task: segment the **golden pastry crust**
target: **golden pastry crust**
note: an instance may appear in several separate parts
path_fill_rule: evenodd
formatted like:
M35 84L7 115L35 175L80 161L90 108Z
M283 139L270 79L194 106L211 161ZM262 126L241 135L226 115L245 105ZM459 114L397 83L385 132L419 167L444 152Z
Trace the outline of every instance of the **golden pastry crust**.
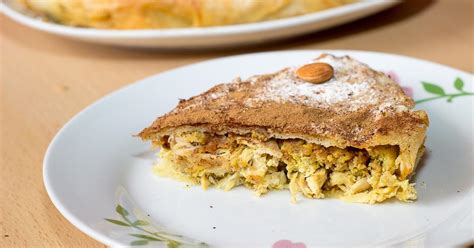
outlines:
M257 22L306 14L354 2L356 0L280 0L264 1L242 0L122 0L16 0L35 12L60 23L68 25L100 28L123 29L162 28L196 27L215 26Z
M331 81L318 85L311 84L294 77L295 68L287 68L273 74L255 76L244 81L237 79L229 84L221 84L200 95L181 101L173 111L159 118L149 127L143 130L139 135L144 140L154 140L182 129L196 129L219 134L228 133L247 134L255 132L268 138L290 139L296 138L327 147L333 146L342 148L351 147L362 149L384 145L398 146L400 150L396 163L400 171L400 179L407 178L413 171L422 153L426 130L428 126L428 118L426 112L412 110L414 103L412 99L405 95L399 85L394 82L384 74L373 70L367 66L349 57L337 57L330 55L323 55L314 61L332 64L335 74Z

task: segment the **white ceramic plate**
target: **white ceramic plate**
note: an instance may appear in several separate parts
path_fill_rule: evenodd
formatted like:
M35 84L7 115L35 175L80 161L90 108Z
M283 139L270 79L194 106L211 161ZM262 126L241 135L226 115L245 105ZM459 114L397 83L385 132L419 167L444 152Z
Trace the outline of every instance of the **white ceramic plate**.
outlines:
M201 242L217 247L289 247L387 245L400 244L438 246L461 244L472 241L473 159L473 74L418 59L380 53L353 51L324 51L340 55L350 55L377 69L388 72L419 102L417 108L428 110L431 124L428 133L426 156L415 177L419 199L413 203L390 202L377 205L351 204L332 199L316 200L303 199L297 204L291 204L289 191L272 192L258 199L250 190L239 187L229 192L211 189L205 192L199 187L187 187L182 183L153 175L151 170L155 157L148 144L132 136L151 123L156 117L170 111L177 103L179 98L188 98L209 88L217 83L229 81L236 77L271 72L283 67L308 62L322 52L311 50L249 54L208 61L179 68L150 77L110 94L81 112L63 127L50 144L44 160L44 178L47 191L56 207L76 227L101 242L111 245L146 244L152 245L197 244ZM135 225L127 224L125 218Z
M26 14L18 12L7 4L1 3L0 8L3 13L18 22L29 27L58 35L76 39L98 43L117 45L140 47L169 48L202 48L231 46L262 42L270 40L283 38L319 30L351 21L378 12L396 4L398 0L361 0L360 2L311 14L278 20L248 24L202 28L193 28L150 30L103 30L88 28L71 27L42 21Z

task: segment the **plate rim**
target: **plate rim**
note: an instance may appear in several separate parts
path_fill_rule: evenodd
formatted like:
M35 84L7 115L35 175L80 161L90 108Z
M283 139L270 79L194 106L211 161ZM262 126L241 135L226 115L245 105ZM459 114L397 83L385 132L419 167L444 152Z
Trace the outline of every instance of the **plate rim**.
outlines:
M94 239L109 246L124 246L121 243L99 232L85 224L80 218L76 216L67 209L55 191L50 180L49 168L48 164L60 137L70 126L82 116L101 103L106 101L110 98L127 91L130 88L136 87L164 73L172 73L177 70L191 66L198 66L206 63L232 59L242 57L259 55L264 56L269 54L286 53L345 53L354 56L358 54L368 54L393 57L399 59L409 59L425 63L431 66L441 66L474 77L474 74L469 72L435 62L403 55L381 52L358 50L334 49L304 49L300 50L289 50L248 53L214 58L180 66L159 72L133 82L124 86L118 88L106 94L88 105L73 116L59 129L51 140L46 150L43 160L43 166L42 170L43 178L43 182L48 196L54 205L65 219L82 232Z
M251 23L221 26L194 28L147 29L133 30L118 30L87 28L82 28L53 23L36 19L13 8L5 1L0 2L0 12L1 12L15 21L31 28L51 33L70 36L88 38L99 38L120 39L132 37L136 39L159 38L198 37L208 37L226 35L230 35L278 30L323 21L334 17L341 16L371 8L387 9L402 2L401 0L387 0L383 1L375 0L362 0L359 2L353 3L329 9L303 15L273 20Z

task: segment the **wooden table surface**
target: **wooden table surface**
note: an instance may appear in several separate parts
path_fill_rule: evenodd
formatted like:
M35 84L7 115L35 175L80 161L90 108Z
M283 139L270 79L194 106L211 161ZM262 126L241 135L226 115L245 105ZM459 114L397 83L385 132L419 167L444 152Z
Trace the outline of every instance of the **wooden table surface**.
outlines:
M188 53L179 53L128 49L99 46L60 38L24 27L3 16L0 17L1 64L0 69L1 116L0 221L0 247L103 246L74 227L57 211L46 194L42 176L42 160L46 149L54 134L76 113L103 96L123 86L150 75L183 65L218 57L251 52L293 49L352 49L377 51L401 54L438 62L470 72L474 72L473 53L473 0L412 0L379 14L329 30L262 46L248 47L230 51L204 51Z

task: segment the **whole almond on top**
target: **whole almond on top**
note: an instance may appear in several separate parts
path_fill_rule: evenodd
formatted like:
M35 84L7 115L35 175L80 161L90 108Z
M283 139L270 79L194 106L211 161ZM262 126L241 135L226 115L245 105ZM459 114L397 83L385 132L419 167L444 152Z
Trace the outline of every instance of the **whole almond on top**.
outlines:
M317 84L323 83L327 81L333 77L334 71L332 66L326 63L310 63L312 64L307 64L302 66L296 70L296 76L301 79L312 83Z

